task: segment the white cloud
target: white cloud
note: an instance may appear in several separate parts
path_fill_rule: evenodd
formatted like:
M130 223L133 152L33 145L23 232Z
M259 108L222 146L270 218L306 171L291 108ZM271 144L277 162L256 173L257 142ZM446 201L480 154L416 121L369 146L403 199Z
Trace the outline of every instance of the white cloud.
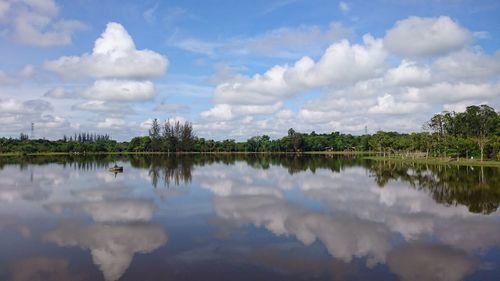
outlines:
M57 99L66 98L70 95L63 87L58 86L58 87L53 88L48 91L44 94L44 97L55 98Z
M98 80L90 87L82 92L82 96L89 99L115 101L144 101L152 99L155 95L155 89L154 84L150 81L119 80L115 79L111 80Z
M432 102L436 103L445 102L458 102L464 100L491 98L500 96L500 83L493 84L489 83L474 84L470 83L462 83L464 82L457 83L441 82L422 88L411 88L406 95L406 99L419 102L431 103Z
M500 75L500 51L496 51L493 55L486 54L480 50L462 50L439 58L433 63L432 67L440 80L444 80L460 82L484 82L495 78Z
M361 80L370 78L378 74L384 66L385 54L381 41L365 34L364 38L364 45L351 45L346 39L331 45L317 62L308 57L304 57L296 62L293 66L283 65L274 66L263 74L256 74L252 77L238 76L217 86L214 95L214 101L218 104L228 104L261 105L275 103L309 89L332 85L344 85L354 83Z
M314 124L315 123L324 123L326 119L327 120L335 120L333 119L338 118L341 116L340 112L332 110L326 111L318 111L310 109L303 108L299 110L298 114L298 118L299 118L305 122Z
M54 72L67 79L81 79L86 77L101 78L139 78L143 79L162 76L166 72L168 64L167 58L151 50L137 50L134 41L122 25L118 23L111 22L107 24L106 29L96 41L92 53L79 56L65 56L56 60L48 61L44 63L45 68Z
M108 129L113 128L118 128L123 126L124 124L125 126L125 122L123 119L119 118L114 118L108 117L110 118L105 118L104 121L98 122L97 124L97 128L104 128Z
M387 83L398 86L416 86L424 84L429 83L431 79L431 73L430 68L424 65L423 66L419 65L415 62L403 60L398 67L389 69L386 74L384 78L386 79Z
M2 128L1 133L6 136L18 137L21 132L26 133L30 132L32 121L35 125L35 137L38 138L45 136L50 132L50 135L54 136L54 135L70 129L73 124L63 114L55 113L54 106L48 101L40 99L25 100L25 101L10 98L8 99L0 99L0 124Z
M426 108L426 105L422 103L404 102L397 102L393 96L389 94L385 94L384 96L377 98L377 104L369 108L368 112L376 114L407 114L417 112L422 110Z
M463 100L458 102L452 103L447 103L443 104L443 110L447 111L464 112L468 106L472 105L483 104L489 104L487 101L483 100Z
M48 0L34 1L22 0L20 1L0 2L0 24L4 25L6 34L21 43L38 46L43 46L66 45L72 43L72 36L75 31L83 29L86 27L81 21L61 19L58 16L59 12L59 8L54 0Z
M188 51L215 57L226 55L232 55L240 57L244 55L259 55L264 56L290 58L298 58L303 57L304 53L312 55L321 53L323 48L338 40L349 37L352 33L350 29L345 27L340 22L331 22L327 29L314 25L302 25L295 27L284 27L275 29L255 36L230 38L226 40L216 41L206 41L195 38L185 38L174 36L168 39L167 43L172 46Z
M291 119L294 115L293 111L285 109L280 111L276 114L276 116L277 118L282 119Z
M52 110L52 106L49 102L42 100L28 100L23 102L13 99L8 99L4 100L0 99L0 114L21 114L40 113L46 111Z
M84 102L73 105L72 108L84 111L97 112L110 113L114 113L129 114L135 112L132 108L126 104L121 103L117 102L110 102L99 100L91 100Z
M341 1L340 3L339 1L339 8L341 11L341 12L345 14L349 12L350 8L348 4L345 2Z
M62 116L52 115L43 115L37 123L36 121L36 128L39 129L47 129L47 130L60 128L63 127L70 127L71 124Z
M412 16L403 20L397 21L394 27L386 32L384 43L387 49L396 54L406 57L421 57L439 55L455 50L460 49L472 42L473 38L472 33L447 16L443 16L431 18L425 18Z
M219 120L229 120L233 119L233 115L231 106L228 104L217 104L212 108L208 110L201 113L200 114L203 118L207 118Z
M231 120L235 118L243 116L256 115L262 115L271 114L277 112L284 105L280 102L268 105L241 105L219 104L215 105L214 107L206 111L199 113L202 117L215 120Z
M149 8L143 12L143 16L146 22L150 24L153 24L156 20L156 10L157 10L159 6L159 2L158 1L155 5L150 8Z
M217 43L209 42L194 38L186 38L182 39L170 39L168 44L178 48L195 53L203 54L206 55L211 56L215 54L215 49L221 45Z

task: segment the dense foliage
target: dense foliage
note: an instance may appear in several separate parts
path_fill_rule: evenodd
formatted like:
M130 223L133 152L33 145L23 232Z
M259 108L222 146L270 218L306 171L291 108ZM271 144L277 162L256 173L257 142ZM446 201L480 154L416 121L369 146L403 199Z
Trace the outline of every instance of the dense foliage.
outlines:
M17 152L29 153L42 152L122 152L126 151L133 152L295 152L318 151L368 151L377 152L384 156L392 153L409 157L430 156L439 157L500 159L500 115L492 108L486 105L468 106L464 113L444 112L435 115L423 126L426 131L417 133L401 133L380 131L371 135L367 134L358 136L336 132L325 134L309 133L300 133L290 128L287 135L281 138L272 140L268 135L255 136L244 142L238 142L232 139L217 141L196 137L191 124L167 121L161 125L156 118L153 122L148 136L135 137L129 142L118 142L110 139L108 135L102 136L85 133L55 141L41 140L29 140L25 134L18 139L6 138L0 138L0 153Z

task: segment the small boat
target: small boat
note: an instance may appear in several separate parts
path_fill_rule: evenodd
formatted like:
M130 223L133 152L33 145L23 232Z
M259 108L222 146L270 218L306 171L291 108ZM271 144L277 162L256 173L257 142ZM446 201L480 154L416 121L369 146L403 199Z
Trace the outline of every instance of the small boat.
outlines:
M114 165L116 166L109 168L109 171L112 172L116 173L123 172L123 167L121 166Z

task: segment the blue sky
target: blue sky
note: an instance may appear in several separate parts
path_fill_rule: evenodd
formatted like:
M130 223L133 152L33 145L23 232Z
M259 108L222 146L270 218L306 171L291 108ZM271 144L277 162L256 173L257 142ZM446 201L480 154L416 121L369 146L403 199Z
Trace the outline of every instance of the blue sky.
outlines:
M499 1L438 1L326 1L320 0L240 1L107 1L0 0L0 136L18 136L20 132L28 132L31 122L35 122L36 136L54 138L80 131L106 132L121 140L146 133L152 118L192 121L199 136L219 139L230 138L241 140L256 134L283 135L291 126L300 131L364 133L365 125L371 133L377 130L420 131L427 117L442 110L462 110L469 104L486 103L498 109L500 101Z

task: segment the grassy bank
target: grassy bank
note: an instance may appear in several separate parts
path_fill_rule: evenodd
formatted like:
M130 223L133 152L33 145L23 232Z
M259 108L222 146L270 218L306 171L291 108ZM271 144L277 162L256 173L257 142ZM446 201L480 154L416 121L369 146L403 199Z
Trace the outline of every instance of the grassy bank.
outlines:
M500 161L490 160L485 160L482 162L479 160L470 160L466 159L456 160L452 160L440 158L431 157L426 159L427 158L418 158L414 159L410 158L392 157L371 156L367 156L363 158L378 161L384 161L401 162L414 163L434 165L447 165L470 166L479 166L496 167L500 167Z

